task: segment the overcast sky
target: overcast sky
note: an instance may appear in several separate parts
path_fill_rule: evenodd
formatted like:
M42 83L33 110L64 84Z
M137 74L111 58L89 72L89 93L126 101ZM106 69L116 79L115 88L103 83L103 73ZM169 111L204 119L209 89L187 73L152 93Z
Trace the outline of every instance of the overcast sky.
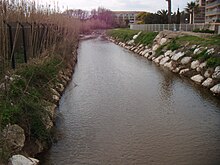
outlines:
M155 12L161 9L167 9L167 4L166 0L58 0L59 6L66 9L68 5L68 9L77 9L90 10L96 8L100 6L114 11L115 10L125 10L140 11L144 11ZM184 10L185 7L187 3L194 0L172 0L172 11L175 12L179 6L180 10ZM51 2L53 0L42 0L43 2L47 1Z

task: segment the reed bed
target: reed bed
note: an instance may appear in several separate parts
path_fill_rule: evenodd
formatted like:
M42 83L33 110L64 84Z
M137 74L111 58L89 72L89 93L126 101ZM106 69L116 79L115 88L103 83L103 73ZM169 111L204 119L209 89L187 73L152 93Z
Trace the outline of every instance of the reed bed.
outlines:
M1 0L0 3L0 78L11 68L15 69L20 63L24 63L28 61L33 58L40 57L45 50L52 49L58 51L60 47L62 50L58 52L64 55L70 53L70 47L77 43L78 35L81 25L80 21L67 15L61 13L58 5L55 1L51 4L40 4L34 1L20 0Z

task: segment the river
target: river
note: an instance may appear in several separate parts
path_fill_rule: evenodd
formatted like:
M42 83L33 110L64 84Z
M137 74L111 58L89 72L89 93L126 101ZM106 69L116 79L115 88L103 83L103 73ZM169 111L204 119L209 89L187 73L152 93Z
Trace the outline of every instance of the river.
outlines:
M46 155L46 161L42 164L53 165L215 165L220 164L220 101L214 97L206 90L202 89L179 76L157 66L146 59L135 54L99 37L100 38L87 40L81 42L78 52L78 63L75 68L75 72L72 81L67 88L61 100L58 112L57 127L60 138Z

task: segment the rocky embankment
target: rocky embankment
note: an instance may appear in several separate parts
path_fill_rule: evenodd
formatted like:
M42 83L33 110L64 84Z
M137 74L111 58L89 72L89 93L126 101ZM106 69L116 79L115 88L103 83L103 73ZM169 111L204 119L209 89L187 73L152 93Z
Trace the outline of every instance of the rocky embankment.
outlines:
M188 78L195 83L205 88L207 88L215 95L220 96L220 66L213 66L209 64L212 62L215 64L215 61L207 60L206 56L207 57L215 57L219 58L220 54L219 50L219 46L215 47L213 46L205 47L199 44L194 44L187 42L183 45L177 47L176 49L171 47L173 50L169 49L169 46L165 46L172 42L178 37L191 35L198 36L199 34L179 32L163 31L158 34L154 40L152 46L140 44L135 44L135 39L142 33L140 32L133 36L132 40L125 42L120 42L119 38L114 38L110 36L107 37L108 39L118 45L134 52L152 61L158 65L158 66L166 68L175 73ZM199 37L207 37L204 33ZM214 60L217 58L213 58Z
M52 143L53 135L53 131L55 123L56 113L56 109L59 105L59 101L69 81L71 80L74 69L73 69L77 61L77 51L72 53L72 60L68 61L67 65L56 71L57 75L52 79L46 83L47 89L42 86L46 84L38 84L42 90L46 90L47 96L43 96L42 98L38 98L47 106L42 108L42 111L38 109L33 113L38 114L33 117L38 117L42 121L43 125L37 125L40 123L33 123L34 118L29 118L22 113L25 125L18 121L18 124L7 124L7 126L2 129L0 136L1 140L0 153L2 154L2 158L7 159L10 155L9 162L10 165L19 165L23 164L30 165L35 165L39 163L39 160L30 157L34 157L38 154L49 148ZM24 75L19 75L16 73L9 73L5 78L5 82L1 84L1 90L6 91L11 91L7 89L12 87L14 83L22 82ZM35 128L36 130L30 133L31 129L35 129L30 126L34 127L38 127L40 128ZM47 136L43 137L45 132L48 132ZM33 88L31 91L28 91L27 94L28 95L32 92ZM14 104L13 102L13 98L10 104ZM4 165L4 161L0 161L0 163L2 162ZM53 71L56 68L52 68ZM35 75L40 75L39 73ZM27 114L30 116L32 114ZM26 93L23 93L24 96ZM38 70L35 71L38 72ZM32 137L35 136L35 138Z

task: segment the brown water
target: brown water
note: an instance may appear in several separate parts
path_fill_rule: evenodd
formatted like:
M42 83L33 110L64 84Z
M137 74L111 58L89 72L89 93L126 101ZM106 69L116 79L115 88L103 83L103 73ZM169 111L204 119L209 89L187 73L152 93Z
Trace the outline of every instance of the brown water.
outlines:
M49 152L45 164L64 165L215 165L220 164L220 102L205 90L198 89L187 81L184 81L178 76L160 68L143 58L136 55L110 42L98 38L81 42L79 50L78 63L75 69L74 78L67 89L61 101L59 111L60 116L57 121L58 131L62 136Z

